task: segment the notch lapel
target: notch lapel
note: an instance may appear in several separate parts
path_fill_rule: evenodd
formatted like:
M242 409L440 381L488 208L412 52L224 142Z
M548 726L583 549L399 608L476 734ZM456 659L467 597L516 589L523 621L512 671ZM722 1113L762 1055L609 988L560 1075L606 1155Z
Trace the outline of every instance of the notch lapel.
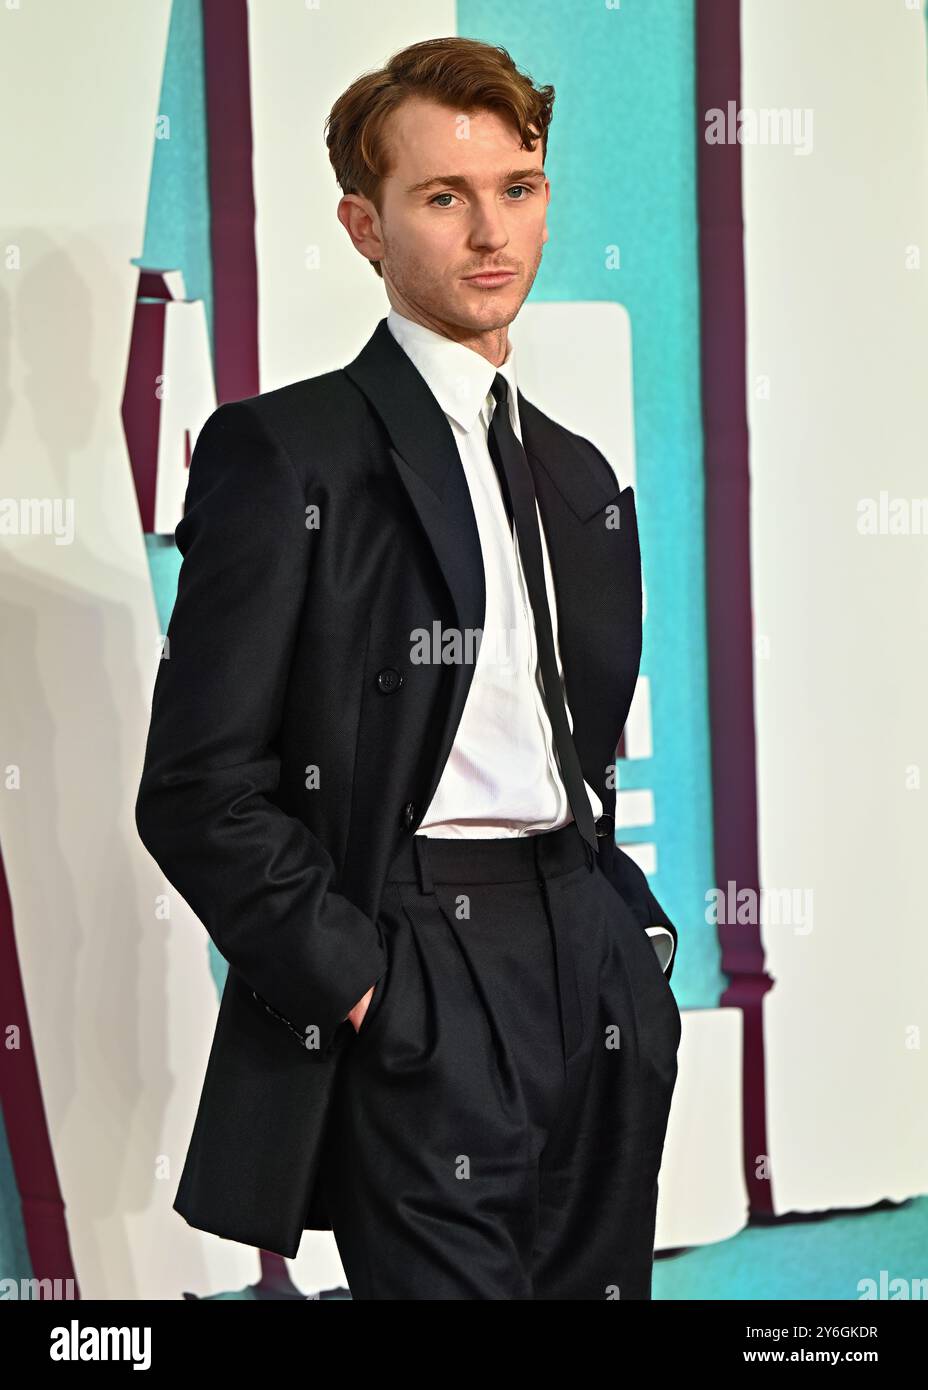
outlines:
M554 583L558 625L558 643L575 742L585 780L600 793L608 810L614 793L604 786L601 733L604 727L623 729L633 694L641 653L641 603L640 558L633 488L623 488L608 465L599 466L572 437L519 393L519 412L524 445L533 476ZM616 506L621 528L607 531L607 506Z

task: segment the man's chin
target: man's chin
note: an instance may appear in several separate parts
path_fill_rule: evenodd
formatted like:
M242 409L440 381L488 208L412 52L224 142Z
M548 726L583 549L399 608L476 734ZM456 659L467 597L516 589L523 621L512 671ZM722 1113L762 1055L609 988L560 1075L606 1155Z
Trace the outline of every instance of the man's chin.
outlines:
M514 287L493 291L482 291L474 289L463 289L463 295L457 297L455 307L455 317L460 324L479 332L486 332L507 327L517 316L525 297Z

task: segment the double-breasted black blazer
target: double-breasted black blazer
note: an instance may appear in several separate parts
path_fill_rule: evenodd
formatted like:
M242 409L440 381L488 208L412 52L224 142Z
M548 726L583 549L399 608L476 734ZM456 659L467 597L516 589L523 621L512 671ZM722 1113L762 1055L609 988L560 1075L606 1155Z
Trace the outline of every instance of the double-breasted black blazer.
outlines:
M484 573L476 521L454 435L436 399L383 320L349 366L217 408L202 427L192 456L183 516L174 533L182 557L177 596L153 693L152 713L135 813L140 839L207 930L229 965L197 1114L174 1206L193 1227L293 1257L304 1228L331 1229L320 1176L339 1061L356 1036L345 1016L388 967L377 914L390 860L423 819L452 746L473 673L473 644L462 643L463 661L415 662L413 632L478 632L484 623ZM548 417L519 393L518 410L552 564L565 684L583 775L601 798L609 827L616 807L611 769L638 675L642 632L641 566L634 495L592 444ZM659 922L677 935L636 863L615 846L611 830L599 840L601 866L642 928Z

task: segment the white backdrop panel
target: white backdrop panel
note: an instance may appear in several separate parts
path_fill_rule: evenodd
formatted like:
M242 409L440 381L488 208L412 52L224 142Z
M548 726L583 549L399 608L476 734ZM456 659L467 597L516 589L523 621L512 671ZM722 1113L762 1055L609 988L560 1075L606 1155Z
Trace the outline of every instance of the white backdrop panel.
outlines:
M901 4L861 0L782 0L773 13L765 0L744 0L742 107L812 112L810 154L788 145L744 144L752 496L751 505L761 884L811 902L811 922L765 926L764 939L775 987L765 1001L768 1124L776 1211L856 1206L928 1191L928 1067L914 1030L923 1025L928 956L924 906L928 895L928 801L916 783L925 773L925 695L928 673L928 536L858 533L858 503L883 491L911 502L926 494L926 270L914 268L912 247L928 252L928 135L924 13Z

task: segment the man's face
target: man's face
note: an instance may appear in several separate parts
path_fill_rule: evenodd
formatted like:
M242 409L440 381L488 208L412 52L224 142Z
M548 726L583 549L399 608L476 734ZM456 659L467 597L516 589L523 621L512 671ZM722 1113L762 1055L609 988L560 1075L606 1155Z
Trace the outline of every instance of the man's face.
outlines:
M369 241L355 243L372 259L379 259L390 299L398 311L460 339L504 328L515 318L534 281L547 237L546 212L551 189L542 167L540 140L534 153L522 149L516 129L490 110L465 114L419 97L406 100L392 115L385 129L391 172L381 183L381 217L365 199L363 204L373 211ZM472 278L485 271L507 271L506 277L488 281ZM358 221L356 231L369 224Z

